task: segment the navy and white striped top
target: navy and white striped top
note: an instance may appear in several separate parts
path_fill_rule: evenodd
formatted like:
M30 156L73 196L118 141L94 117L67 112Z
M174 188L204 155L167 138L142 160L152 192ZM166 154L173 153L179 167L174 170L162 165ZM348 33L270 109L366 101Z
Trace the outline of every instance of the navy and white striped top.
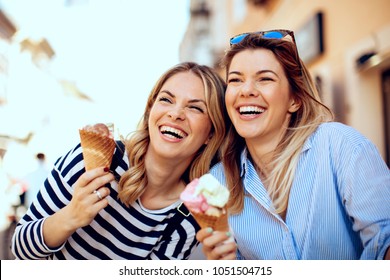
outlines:
M175 230L171 236L170 240L163 240L162 235L170 220L174 214L183 215L177 211L180 200L162 210L149 210L143 207L138 199L128 208L117 199L118 185L116 180L106 186L110 188L109 205L98 213L90 225L79 229L61 246L57 248L49 248L43 240L42 227L46 217L51 215L69 203L72 197L73 185L85 170L82 154L82 149L79 145L67 154L56 161L54 168L42 187L35 200L17 226L12 242L12 250L17 259L166 259L187 259L197 244L195 234L199 227L191 215L175 226ZM122 153L117 147L111 167L115 166L114 176L118 178L128 169L128 162L127 155Z
M245 151L241 155L241 174L245 190L244 209L240 214L229 216L229 223L234 233L238 248L238 257L242 259L346 259L383 259L386 251L390 246L390 172L374 145L352 128L339 123L326 123L321 125L305 144L302 151L289 199L286 222L272 212L272 202ZM210 171L222 184L226 184L223 167L219 164Z

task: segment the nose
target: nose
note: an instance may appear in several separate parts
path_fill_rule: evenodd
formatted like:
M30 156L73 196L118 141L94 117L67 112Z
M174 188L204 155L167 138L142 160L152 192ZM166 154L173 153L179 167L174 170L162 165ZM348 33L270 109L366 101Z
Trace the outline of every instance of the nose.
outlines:
M243 84L240 91L241 96L246 97L257 97L259 94L259 92L255 84L257 82L250 80L248 80L243 83Z
M168 116L174 120L184 120L185 118L184 108L178 106L174 108L168 112Z

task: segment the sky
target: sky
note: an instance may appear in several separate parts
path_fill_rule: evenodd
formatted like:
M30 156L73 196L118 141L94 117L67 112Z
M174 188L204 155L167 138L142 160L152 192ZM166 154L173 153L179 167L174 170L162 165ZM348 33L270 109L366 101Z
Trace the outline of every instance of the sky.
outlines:
M14 21L19 29L19 38L28 37L34 39L46 38L56 53L51 63L49 75L58 80L67 80L72 82L93 100L92 104L70 104L57 96L46 97L50 87L30 93L32 87L27 82L36 83L36 79L29 77L15 82L16 88L14 96L20 95L16 102L23 111L23 115L33 115L36 110L31 102L56 99L59 104L45 108L51 115L52 131L47 131L35 142L39 143L39 148L46 147L55 158L63 151L70 149L77 139L78 131L68 123L80 125L84 122L113 122L119 134L125 135L133 130L141 117L149 93L159 76L167 69L179 62L179 47L189 21L189 0L149 0L145 1L131 0L8 0L0 0L0 6ZM80 2L69 7L63 4L67 2ZM20 120L21 125L29 121L25 118ZM23 69L18 69L19 76Z

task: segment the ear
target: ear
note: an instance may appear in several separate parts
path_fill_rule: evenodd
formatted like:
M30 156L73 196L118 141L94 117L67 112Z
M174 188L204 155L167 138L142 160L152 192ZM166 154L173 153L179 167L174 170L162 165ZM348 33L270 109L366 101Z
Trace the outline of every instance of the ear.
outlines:
M294 98L291 102L291 103L288 110L289 113L295 113L301 106L301 101L297 99L295 101Z
M207 138L204 144L205 145L207 145L213 136L213 133L210 133L209 137Z

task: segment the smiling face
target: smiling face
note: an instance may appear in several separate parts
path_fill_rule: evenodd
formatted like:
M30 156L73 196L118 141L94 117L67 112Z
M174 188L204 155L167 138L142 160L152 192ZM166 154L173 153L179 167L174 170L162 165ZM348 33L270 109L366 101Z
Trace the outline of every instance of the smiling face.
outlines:
M238 53L233 58L228 71L226 96L225 99L228 113L238 133L245 138L248 145L252 143L267 145L271 151L276 146L283 136L287 128L292 112L295 112L299 107L294 101L290 92L289 84L282 67L276 58L272 51L264 49L256 49L254 50L245 50Z
M207 110L204 88L202 81L199 77L190 72L181 72L169 78L164 84L159 92L151 109L148 122L150 138L149 150L147 150L157 156L179 160L191 161L194 156L201 146L207 142L209 138L212 126Z

